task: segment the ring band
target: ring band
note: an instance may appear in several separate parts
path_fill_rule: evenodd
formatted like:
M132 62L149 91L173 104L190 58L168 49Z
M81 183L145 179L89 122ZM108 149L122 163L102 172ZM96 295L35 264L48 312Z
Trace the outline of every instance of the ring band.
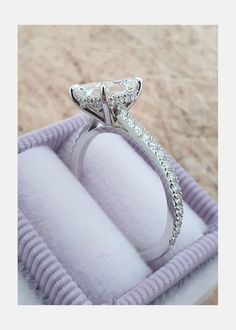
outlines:
M98 134L107 133L114 133L120 135L130 143L140 150L148 160L150 164L159 176L163 185L166 197L168 209L166 224L161 238L158 244L160 253L158 257L162 255L167 251L169 247L174 246L176 239L180 232L183 216L183 203L182 194L178 178L167 153L155 140L130 114L128 110L135 103L141 92L142 88L142 80L136 77L120 80L116 80L89 84L73 85L70 89L70 94L73 101L84 111L94 118L95 120L89 129L85 131L81 134L76 142L73 150L71 167L74 173L79 177L83 167L83 161L86 150L90 143Z

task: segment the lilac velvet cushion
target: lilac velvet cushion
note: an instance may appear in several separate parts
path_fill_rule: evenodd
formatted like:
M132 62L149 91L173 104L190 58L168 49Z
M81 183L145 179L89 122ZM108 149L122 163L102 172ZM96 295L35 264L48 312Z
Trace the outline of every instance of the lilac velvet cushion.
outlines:
M152 268L154 272L152 274L145 265L138 284L134 277L134 282L122 292L120 296L115 295L114 299L109 299L103 303L126 304L147 304L171 287L203 262L216 254L217 250L217 206L209 197L179 165L175 163L176 170L179 175L188 216L204 219L197 234L190 239L188 229L185 234L186 240L180 240L180 244L161 260L155 260L155 238L162 233L160 229L164 224L165 203L162 186L157 184L159 178L155 177L157 190L153 195L157 198L143 208L134 207L140 204L141 195L140 184L135 188L140 190L127 208L122 207L127 199L127 195L123 194L119 190L119 181L123 180L122 189L126 181L126 191L131 185L126 179L129 172L132 181L139 175L131 172L133 160L130 161L131 168L124 165L122 179L111 173L110 179L104 182L105 172L101 170L114 149L110 148L106 139L107 148L103 148L105 154L95 153L99 148L94 144L88 152L86 163L87 169L82 182L86 189L98 203L101 208L115 224L137 251ZM79 277L74 281L76 277L56 249L45 242L45 237L30 217L30 211L27 216L21 207L19 219L19 256L38 284L40 288L48 298L49 303L71 304L94 303L102 303L103 301L94 299L93 295L84 294L81 289L82 285ZM19 139L19 153L36 146L46 145L58 153L67 165L71 150L71 142L76 134L91 124L86 116L80 116L23 137ZM117 170L122 164L122 158L115 153L112 158ZM127 157L137 157L134 152L122 147L127 153ZM151 181L152 175L151 168L148 176L146 174L148 165L144 162L142 166L146 167L145 174ZM124 210L134 212L125 217ZM149 214L144 210L150 209L156 211ZM145 214L135 213L136 209L147 213ZM136 220L132 225L132 221L127 223L127 218ZM148 226L152 227L157 230L147 230ZM146 187L153 186L145 181ZM130 189L129 196L135 195ZM118 203L114 203L117 197L119 197ZM150 232L154 234L147 239ZM135 227L135 223L140 225ZM34 249L31 248L33 243Z
M90 144L86 152L83 164L82 175L78 178L78 173L74 172L74 174L109 217L136 249L142 258L155 270L164 262L168 260L179 251L188 246L203 236L207 230L207 226L184 201L185 214L180 238L177 240L177 244L164 257L159 258L160 252L169 240L171 233L164 230L167 223L167 204L163 186L159 177L146 160L138 153L136 149L120 136L110 133L98 135ZM72 153L76 152L75 145L80 143L79 134L75 133L61 145L57 151L60 157L73 172L75 168L72 164Z
M19 155L19 206L36 230L53 253L90 300L95 304L102 304L120 296L151 274L151 270L141 258L132 245L116 227L106 214L80 183L52 150L46 146L39 146L28 150ZM40 280L42 287L46 284L45 277ZM53 303L60 303L59 297ZM54 284L47 284L47 288Z

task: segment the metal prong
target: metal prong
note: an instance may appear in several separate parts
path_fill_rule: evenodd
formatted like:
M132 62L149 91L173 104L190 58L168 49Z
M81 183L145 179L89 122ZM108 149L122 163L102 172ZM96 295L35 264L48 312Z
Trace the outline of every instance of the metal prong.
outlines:
M143 83L142 79L139 77L135 77L135 78L138 82L139 83L138 92L138 96L141 94Z
M101 98L102 104L105 103L107 103L106 96L105 87L103 83L101 86Z
M104 84L101 84L101 97L102 105L104 116L104 120L105 124L110 126L112 125L111 114L107 100L106 95L105 87Z
M79 86L79 84L75 84L70 87L68 93L69 91L69 94L73 101L75 101L75 98L73 93L75 88L76 90Z

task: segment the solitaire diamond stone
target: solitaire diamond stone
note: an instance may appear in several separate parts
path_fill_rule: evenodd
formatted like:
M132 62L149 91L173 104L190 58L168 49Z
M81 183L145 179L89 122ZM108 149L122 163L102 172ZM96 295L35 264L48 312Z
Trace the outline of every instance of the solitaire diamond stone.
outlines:
M90 83L88 84L75 85L71 87L71 93L74 99L79 105L82 109L86 110L86 108L93 111L97 111L101 112L102 108L101 91L102 86L104 86L106 99L108 104L111 109L117 109L119 112L127 108L133 104L136 100L141 90L141 82L140 78L128 78L130 79L117 80L111 81Z
M138 80L134 78L130 79L120 80L110 81L104 83L108 96L111 95L122 95L128 92L129 93L133 93L137 92L138 88Z
M100 97L100 87L101 83L87 83L89 84L78 85L78 87L74 89L74 93L76 97L80 100L82 98L89 98L89 99L98 97L99 99Z

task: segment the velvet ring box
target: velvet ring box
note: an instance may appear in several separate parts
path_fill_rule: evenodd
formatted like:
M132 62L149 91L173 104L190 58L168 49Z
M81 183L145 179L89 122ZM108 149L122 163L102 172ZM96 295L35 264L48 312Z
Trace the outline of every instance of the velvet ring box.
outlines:
M159 179L145 159L124 140L119 136L112 134L104 134L96 138L87 149L82 177L79 181L70 168L70 163L74 146L80 134L91 124L91 120L85 114L19 137L18 159L19 176L19 227L18 231L19 279L19 304L57 304L61 305L104 304L192 304L201 303L217 283L217 206L180 165L173 161L182 189L185 209L182 231L175 246L161 258L154 258L158 253L158 243L165 225L166 203L163 189Z

